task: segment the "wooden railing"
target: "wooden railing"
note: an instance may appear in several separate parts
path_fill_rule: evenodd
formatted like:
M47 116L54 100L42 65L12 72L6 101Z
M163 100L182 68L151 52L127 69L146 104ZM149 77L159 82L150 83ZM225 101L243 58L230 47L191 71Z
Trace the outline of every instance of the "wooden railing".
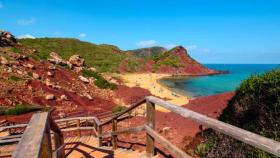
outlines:
M176 105L170 103L158 98L152 96L148 96L133 105L121 113L113 117L109 120L105 122L97 124L98 133L100 141L100 147L102 144L102 138L106 136L106 137L111 136L112 138L113 149L116 149L117 140L116 138L118 134L129 132L134 132L145 131L147 136L146 137L146 150L147 156L153 156L155 153L155 148L154 144L156 140L163 146L167 149L176 157L181 158L190 157L184 152L180 149L173 145L167 140L161 136L154 130L155 126L155 104L169 110L187 119L190 119L224 134L234 138L240 141L255 147L272 154L280 157L280 143L278 142L253 133L231 125L198 113ZM146 123L144 126L140 126L119 131L117 131L117 121L119 117L133 110L145 102L146 102ZM102 126L110 123L112 123L112 132L102 133Z
M146 132L146 153L148 157L155 156L155 141L159 142L163 147L169 150L174 157L183 158L191 157L163 137L155 131L155 105L160 106L173 112L187 119L190 119L215 130L248 144L280 157L280 143L278 142L228 124L184 108L167 102L158 98L151 96L145 98L132 105L124 111L113 116L108 120L102 122L96 117L81 117L61 119L54 122L53 120L49 118L49 114L45 112L43 113L38 113L33 115L15 151L12 156L13 158L24 157L28 158L47 157L51 157L50 134L50 130L52 130L54 134L55 149L55 155L59 158L64 157L64 153L63 136L61 132L73 131L77 131L77 136L81 136L81 130L93 130L98 138L98 145L102 147L102 142L103 138L111 137L112 145L113 149L117 149L117 136L126 133L133 133L142 131ZM123 120L122 117L144 103L146 103L146 123L143 125L118 130L118 122ZM112 125L112 131L103 132L103 127L110 124ZM81 125L88 121L94 125L87 127ZM24 125L18 125L21 127ZM14 138L18 140L18 137Z
M62 133L56 124L49 116L49 112L40 112L42 113L37 113L33 114L33 115L22 136L15 150L12 155L12 158L49 158L53 157L53 151L51 150L55 150L55 156L59 158L64 158L64 151L63 147L64 143L63 135ZM54 149L52 149L51 138L51 130L54 134Z

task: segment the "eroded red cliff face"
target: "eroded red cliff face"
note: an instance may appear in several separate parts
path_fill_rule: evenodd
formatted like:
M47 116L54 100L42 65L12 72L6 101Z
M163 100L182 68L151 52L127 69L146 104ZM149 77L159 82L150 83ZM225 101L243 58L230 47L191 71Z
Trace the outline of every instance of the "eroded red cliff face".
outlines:
M181 46L177 46L169 51L163 53L159 55L158 54L156 58L151 57L150 59L137 59L137 61L140 66L136 68L136 72L140 73L151 72L158 73L162 73L176 75L210 75L222 73L222 72L215 70L210 69L201 64L190 56L185 48ZM124 62L120 67L120 72L127 72L129 67L128 62Z

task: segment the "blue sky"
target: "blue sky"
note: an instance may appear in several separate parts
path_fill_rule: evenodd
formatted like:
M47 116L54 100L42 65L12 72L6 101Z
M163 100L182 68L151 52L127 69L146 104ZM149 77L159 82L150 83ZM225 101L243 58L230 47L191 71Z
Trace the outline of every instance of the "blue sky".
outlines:
M99 44L104 43L116 45L124 50L150 46L158 45L170 48L176 45L181 45L185 46L193 57L203 63L280 63L280 1L276 0L206 0L129 0L39 0L0 0L0 29L8 30L18 37L70 37Z

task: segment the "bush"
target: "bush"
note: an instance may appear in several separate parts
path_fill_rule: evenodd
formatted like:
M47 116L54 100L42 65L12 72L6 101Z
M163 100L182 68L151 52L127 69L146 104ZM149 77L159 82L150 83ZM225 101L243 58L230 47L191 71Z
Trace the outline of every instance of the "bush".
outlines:
M40 110L43 108L33 106L31 105L23 104L19 104L14 107L7 109L5 112L6 115L17 115L26 113Z
M119 113L124 111L128 108L124 106L122 106L118 105L120 106L115 106L112 111L114 113Z
M98 87L102 89L108 89L115 90L117 87L117 85L113 83L108 82L104 77L97 73L89 70L84 70L82 71L83 75L83 76L88 77L92 77L96 79L94 82L94 84Z
M236 90L236 94L229 102L228 107L224 110L219 119L224 122L231 124L260 135L273 139L280 142L280 74L280 70L277 69L270 72L260 75L254 75L249 78L241 83L240 87ZM215 157L220 157L222 153L229 153L233 157L274 157L274 156L258 149L252 147L246 144L242 143L227 136L218 134L214 134L213 137L217 138L217 144L213 147L211 151L211 155Z
M9 78L10 80L18 82L18 81L22 81L22 78L15 76L10 76Z

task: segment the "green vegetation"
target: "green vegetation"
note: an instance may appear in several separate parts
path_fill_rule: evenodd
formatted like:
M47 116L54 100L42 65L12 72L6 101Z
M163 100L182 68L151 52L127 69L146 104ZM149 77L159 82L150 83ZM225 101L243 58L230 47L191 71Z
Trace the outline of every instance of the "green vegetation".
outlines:
M21 51L21 50L15 47L11 47L10 50L16 53L19 53L20 55Z
M119 113L124 111L128 108L127 107L118 105L119 106L115 106L112 111L114 113Z
M139 63L138 62L133 60L129 60L127 64L127 69L129 72L133 72L136 71L136 70L139 65Z
M17 82L20 81L22 81L22 78L15 76L11 76L10 75L9 80Z
M84 58L87 65L91 67L96 67L98 71L103 72L115 72L122 60L126 58L128 54L116 52L120 50L116 46L101 44L103 45L98 45L86 42L81 41L76 39L66 38L37 38L35 39L20 39L19 42L24 46L31 48L37 49L38 53L33 54L31 57L34 59L44 59L44 60L48 58L50 52L56 52L66 60L68 60L71 55L77 54Z
M230 100L227 108L223 112L219 119L224 122L231 124L260 135L273 139L280 142L280 74L280 70L277 69L270 72L260 75L254 75L249 78L241 83L240 87L236 91L235 96ZM233 157L260 157L265 158L274 156L265 152L247 145L227 136L216 133L213 132L208 138L216 141L212 148L210 154L212 155L209 157L224 157L221 153L230 155Z
M0 108L0 115L17 115L26 113L40 110L42 109L41 107L37 107L32 105L24 104L19 104L14 107L9 108L1 107Z
M94 72L90 70L84 70L82 71L83 75L83 76L88 77L92 77L96 79L94 82L94 84L98 87L102 89L108 89L108 88L112 90L115 90L117 87L117 85L113 83L108 82L105 78L96 72Z
M146 58L150 58L154 56L158 55L167 51L165 48L156 46L154 47L147 48L143 48L132 50L128 50L128 52L132 52L134 54L139 57Z
M152 58L159 67L161 66L159 65L166 65L177 68L181 66L181 63L179 57L172 54L171 55L172 50L168 51L157 55L154 55Z
M214 145L215 141L213 140L209 140L204 143L199 144L196 148L195 150L195 154L199 156L200 157L205 157L206 154L211 151L211 150Z

